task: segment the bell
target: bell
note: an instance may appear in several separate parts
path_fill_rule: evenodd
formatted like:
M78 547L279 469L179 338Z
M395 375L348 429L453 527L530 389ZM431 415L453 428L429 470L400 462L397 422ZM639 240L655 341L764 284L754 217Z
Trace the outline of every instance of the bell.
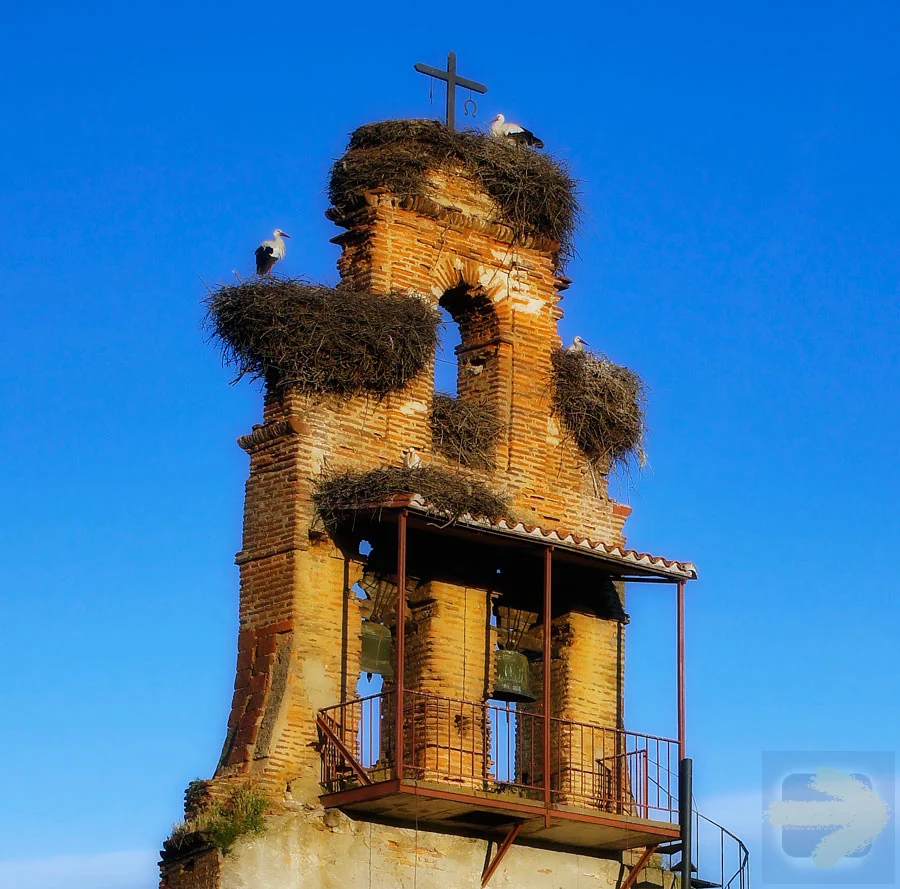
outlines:
M383 625L364 620L361 629L361 651L360 670L369 674L377 673L386 678L391 678L393 673L391 658L392 654L392 641L390 629Z
M496 652L496 680L492 698L512 702L528 703L536 700L530 685L530 675L528 659L522 652L501 649Z

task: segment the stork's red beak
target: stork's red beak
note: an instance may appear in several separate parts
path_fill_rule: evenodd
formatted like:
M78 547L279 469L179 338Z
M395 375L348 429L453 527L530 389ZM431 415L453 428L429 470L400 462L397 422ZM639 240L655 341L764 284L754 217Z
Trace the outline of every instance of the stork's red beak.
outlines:
M291 238L291 236L285 232L282 231L281 234L282 237L287 238Z

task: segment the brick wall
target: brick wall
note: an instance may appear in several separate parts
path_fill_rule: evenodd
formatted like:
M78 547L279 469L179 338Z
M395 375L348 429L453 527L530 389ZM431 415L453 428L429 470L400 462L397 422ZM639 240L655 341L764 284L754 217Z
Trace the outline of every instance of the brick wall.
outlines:
M169 856L165 861L160 863L161 878L160 889L219 889L222 860L221 854L217 848L204 848L181 856Z

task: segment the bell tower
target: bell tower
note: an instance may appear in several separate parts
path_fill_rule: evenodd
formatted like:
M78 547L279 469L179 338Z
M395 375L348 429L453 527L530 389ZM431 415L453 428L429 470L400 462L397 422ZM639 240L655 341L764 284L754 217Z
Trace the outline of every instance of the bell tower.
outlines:
M632 883L657 847L678 837L677 768L682 739L655 738L627 729L624 710L625 583L647 581L682 586L697 575L693 565L627 550L622 528L630 509L608 497L607 476L614 463L640 454L642 423L639 379L598 355L562 350L558 330L561 296L570 282L559 270L571 241L577 206L574 184L563 167L545 155L477 133L455 133L432 121L388 121L359 128L331 172L329 217L338 227L340 285L333 290L303 281L256 280L212 294L211 327L238 368L266 383L262 422L238 441L250 459L240 569L240 622L236 676L223 753L212 778L189 787L185 821L166 842L161 869L164 889L395 884L405 886L568 885L620 887L624 867ZM440 306L459 328L457 396L435 397L433 359ZM361 674L378 674L383 684L368 695L357 692Z

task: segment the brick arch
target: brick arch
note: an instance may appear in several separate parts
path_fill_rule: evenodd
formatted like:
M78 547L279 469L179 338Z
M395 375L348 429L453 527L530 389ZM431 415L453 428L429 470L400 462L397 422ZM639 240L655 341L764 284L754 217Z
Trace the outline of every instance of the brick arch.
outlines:
M483 288L479 286L473 287L465 283L460 283L453 287L449 288L439 297L438 304L447 310L459 327L463 350L495 340L499 333L499 319L494 305Z
M457 398L465 400L471 399L485 406L490 405L499 412L501 397L499 383L501 375L498 350L503 322L498 311L502 306L491 299L486 288L481 285L470 267L468 276L465 269L455 269L455 274L444 274L442 281L449 285L440 291L436 286L434 292L438 305L448 313L458 328L460 341L455 350L457 361Z
M446 292L463 286L471 290L481 290L490 301L496 306L507 292L506 277L499 268L489 267L464 257L456 256L441 261L431 272L432 285L431 290L433 296L440 300Z

